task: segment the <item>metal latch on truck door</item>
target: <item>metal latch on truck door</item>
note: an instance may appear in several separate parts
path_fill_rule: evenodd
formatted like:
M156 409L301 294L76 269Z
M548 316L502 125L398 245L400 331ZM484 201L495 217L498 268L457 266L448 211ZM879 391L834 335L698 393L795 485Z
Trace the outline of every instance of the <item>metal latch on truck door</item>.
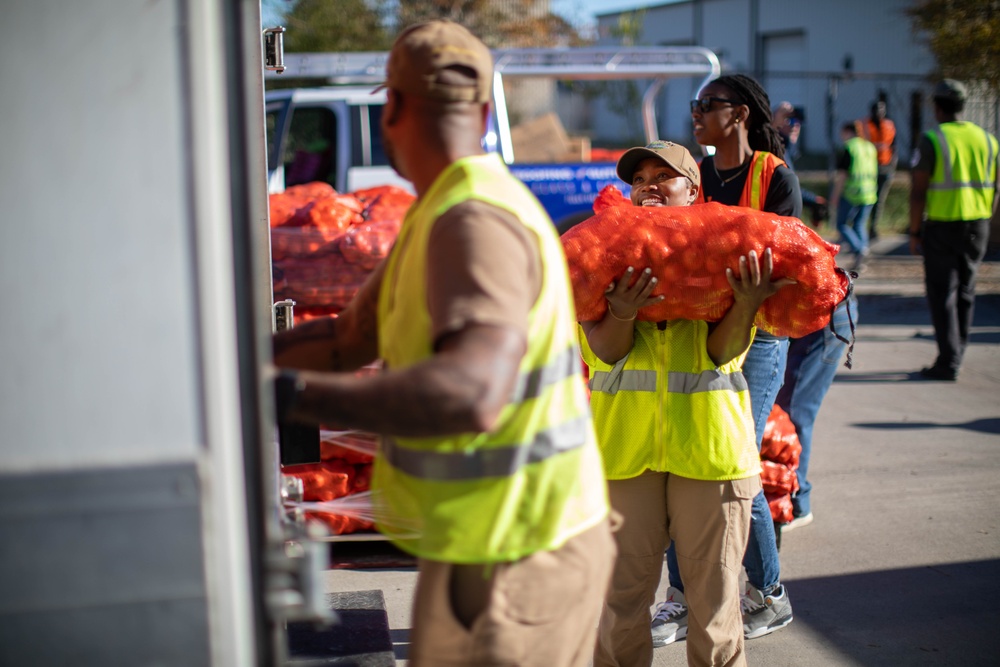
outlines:
M280 332L294 328L294 309L295 301L289 299L273 303L272 320L272 327L274 332Z
M264 69L278 73L283 73L285 69L284 61L283 40L283 33L287 30L282 26L271 28L267 28L263 30L263 46L264 50L263 57Z

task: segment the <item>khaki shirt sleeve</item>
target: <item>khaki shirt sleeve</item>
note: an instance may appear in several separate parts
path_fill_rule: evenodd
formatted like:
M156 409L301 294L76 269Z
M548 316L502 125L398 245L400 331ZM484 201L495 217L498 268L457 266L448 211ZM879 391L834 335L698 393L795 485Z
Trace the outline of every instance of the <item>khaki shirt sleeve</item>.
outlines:
M444 335L458 331L471 324L485 324L512 328L527 335L529 312L537 300L541 287L541 255L537 237L511 213L482 201L470 200L452 207L434 223L428 246L427 279L428 306L435 342Z

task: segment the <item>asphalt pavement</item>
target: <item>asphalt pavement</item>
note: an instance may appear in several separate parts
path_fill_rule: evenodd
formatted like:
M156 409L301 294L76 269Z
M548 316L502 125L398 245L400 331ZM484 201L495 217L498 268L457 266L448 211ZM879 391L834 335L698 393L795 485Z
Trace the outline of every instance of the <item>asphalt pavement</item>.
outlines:
M856 282L860 312L851 370L841 366L816 423L810 475L813 486L814 523L781 535L781 573L794 609L794 622L780 631L746 643L749 664L781 667L842 666L877 667L959 665L1000 665L1000 253L992 251L982 269L970 346L957 383L920 380L917 371L934 360L936 349L923 290L920 259L909 256L906 236L894 236L874 242L872 261ZM328 570L325 583L329 592L377 590L383 594L396 665L406 665L415 570L403 561L390 567ZM684 641L655 650L654 666L686 665Z

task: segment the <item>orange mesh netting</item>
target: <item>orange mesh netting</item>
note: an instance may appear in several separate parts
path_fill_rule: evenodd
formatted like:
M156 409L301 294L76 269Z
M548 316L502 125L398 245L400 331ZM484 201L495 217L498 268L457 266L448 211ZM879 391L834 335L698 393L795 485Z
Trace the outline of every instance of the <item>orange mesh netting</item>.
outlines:
M398 234L405 213L416 197L396 186L380 186L345 194L338 193L327 183L315 182L290 187L282 193L271 194L269 198L273 284L275 299L293 299L296 303L296 315L308 313L314 316L335 315L348 304L375 266L387 256Z
M372 471L372 462L352 464L349 459L360 455L355 453L347 457L326 457L319 463L282 466L282 474L297 477L303 481L303 498L309 507L321 508L320 511L307 511L306 516L323 521L334 535L374 530L367 498L361 500L359 495L369 491ZM358 502L350 502L354 498L359 498ZM344 452L352 451L345 447Z
M335 459L316 463L282 466L282 473L299 478L303 483L303 499L307 501L324 501L331 500L345 496L353 490L354 480L356 473L355 467L340 459Z
M761 329L780 336L800 337L826 326L836 305L846 297L850 279L833 261L839 246L827 242L799 220L745 208L709 203L683 207L646 208L633 206L613 185L605 188L594 203L595 216L573 227L562 236L574 292L579 321L601 320L606 310L605 289L631 266L638 270L649 267L661 283L653 293L667 296L662 302L639 310L638 319L653 321L680 319L718 321L734 302L724 269L731 268L738 277L739 257L754 249L761 258L766 247L773 251L773 280L788 277L797 281L766 300L758 312L755 324Z
M795 472L798 467L801 445L794 425L785 411L779 405L774 405L768 417L761 443L761 463L762 467L761 480L765 495L768 501L773 521L780 523L788 523L794 518L791 497L798 489L798 481Z
M768 503L773 522L784 524L791 522L794 518L794 510L790 495L788 493L777 495L765 493L765 498Z
M774 405L768 417L762 438L761 447L761 458L786 465L793 469L797 469L801 450L801 446L795 427L787 413L779 405Z
M798 484L797 477L794 470L787 465L767 460L761 460L761 483L765 492L773 495L792 494L798 490Z

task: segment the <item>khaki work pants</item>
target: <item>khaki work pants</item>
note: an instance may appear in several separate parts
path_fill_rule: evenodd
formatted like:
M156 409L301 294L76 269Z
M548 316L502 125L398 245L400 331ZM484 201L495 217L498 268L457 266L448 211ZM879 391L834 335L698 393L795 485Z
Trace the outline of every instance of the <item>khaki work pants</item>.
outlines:
M651 609L662 572L665 548L674 540L688 609L687 653L689 666L746 666L739 586L742 558L748 541L752 499L760 489L760 476L725 482L699 481L670 474L648 471L633 479L608 481L611 505L622 516L623 524L615 534L618 555L608 596L601 616L594 667L644 667L652 664Z
M615 554L615 545L608 519L572 539L559 549L535 553L518 561L487 566L459 566L421 558L414 602L409 665L415 667L587 667L594 648L598 617L611 575Z

